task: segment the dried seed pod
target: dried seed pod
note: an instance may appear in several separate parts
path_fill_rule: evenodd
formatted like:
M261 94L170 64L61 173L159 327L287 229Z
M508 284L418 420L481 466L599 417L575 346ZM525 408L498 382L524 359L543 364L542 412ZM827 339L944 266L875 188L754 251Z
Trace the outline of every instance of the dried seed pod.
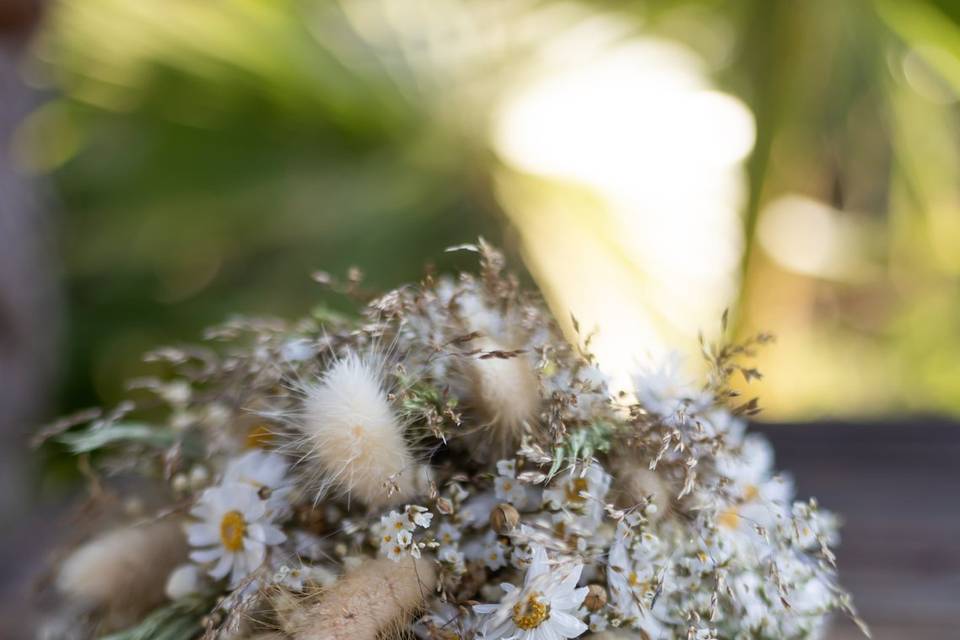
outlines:
M506 534L513 530L519 524L520 516L516 508L508 503L500 503L493 508L490 515L490 524L492 529L499 534Z
M583 603L589 611L594 612L598 611L606 605L608 597L605 588L598 584L590 584L588 587L588 591Z
M178 521L161 521L149 525L124 527L105 533L75 550L62 565L56 581L57 588L68 597L82 604L96 608L103 613L103 627L110 629L120 628L135 622L152 609L164 601L166 581L172 570L187 559L186 538Z
M505 450L519 441L525 424L535 418L540 406L540 387L534 366L527 354L521 353L516 354L504 344L488 337L482 337L473 341L472 346L486 353L470 357L465 364L464 371L468 384L470 400L480 419L491 431L489 440L495 451Z
M431 560L406 558L398 562L382 558L368 561L342 578L321 595L319 602L293 612L289 617L289 631L295 640L374 640L385 631L406 623L413 612L423 604L425 598L431 594L436 584L436 575Z
M636 462L623 460L615 466L614 484L611 495L617 508L628 509L635 507L650 498L656 509L648 509L645 513L650 521L657 522L667 513L672 502L672 496L667 485L659 474Z

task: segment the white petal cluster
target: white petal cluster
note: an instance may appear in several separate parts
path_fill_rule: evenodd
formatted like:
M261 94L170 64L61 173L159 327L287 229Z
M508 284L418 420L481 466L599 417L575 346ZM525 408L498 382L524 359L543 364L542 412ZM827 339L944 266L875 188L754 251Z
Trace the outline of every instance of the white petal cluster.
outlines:
M191 559L200 564L209 565L209 575L218 580L229 576L229 584L233 587L239 585L242 580L263 565L269 548L284 541L287 537L274 523L269 511L267 502L256 488L244 483L231 483L210 488L204 491L191 513L199 522L187 526L188 542L197 549L190 554Z
M391 511L380 518L378 540L381 554L394 561L398 561L408 556L420 559L425 544L414 540L414 533L417 528L429 528L432 521L433 515L428 509L419 505L407 505L403 512Z
M545 550L540 546L534 550L532 562L520 588L507 582L500 585L505 592L499 603L475 605L473 610L484 617L481 628L481 637L485 640L555 640L578 637L588 629L587 625L577 617L577 612L587 593L587 588L576 588L584 566L578 562L551 567Z

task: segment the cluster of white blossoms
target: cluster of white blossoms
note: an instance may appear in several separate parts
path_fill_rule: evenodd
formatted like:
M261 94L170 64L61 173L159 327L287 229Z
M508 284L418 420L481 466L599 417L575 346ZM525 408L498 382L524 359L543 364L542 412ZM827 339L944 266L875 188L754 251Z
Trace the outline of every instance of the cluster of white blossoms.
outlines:
M106 475L138 473L152 481L160 501L105 536L86 541L66 561L56 584L71 603L59 612L74 618L72 638L91 638L120 629L119 640L146 637L370 640L412 632L422 640L560 640L594 635L649 640L817 639L832 611L854 614L848 596L838 587L831 545L837 542L837 520L811 500L795 501L791 479L775 471L770 443L746 429L756 402L737 400L729 384L732 375L757 376L742 360L765 338L705 346L709 374L701 384L686 379L681 361L673 357L637 374L632 394L611 395L582 335L567 341L537 297L521 290L516 279L502 271L502 257L482 242L480 274L427 280L375 298L356 319L323 311L293 324L272 320L235 320L208 332L215 349L162 349L149 356L167 368L166 377L137 384L152 393L152 402L126 405L87 424L64 420L49 435L81 452L96 451L97 468ZM125 571L133 557L151 570ZM321 279L349 292L353 284Z
M417 527L428 528L434 515L426 508L418 505L407 505L403 512L391 511L380 518L378 537L381 554L397 562L407 555L417 558L421 558L421 551L426 545L422 542L414 541L414 532Z

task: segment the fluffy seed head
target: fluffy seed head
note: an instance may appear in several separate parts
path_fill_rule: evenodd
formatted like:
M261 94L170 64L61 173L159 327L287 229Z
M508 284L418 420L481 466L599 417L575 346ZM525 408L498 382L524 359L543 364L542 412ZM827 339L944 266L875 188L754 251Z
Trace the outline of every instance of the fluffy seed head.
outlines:
M380 507L406 500L415 495L415 464L404 437L404 428L390 404L384 386L382 367L371 358L363 358L352 352L331 366L318 385L307 387L305 395L303 417L296 426L302 434L305 450L304 463L320 481L320 492L335 489L372 507Z
M166 580L172 569L185 560L187 555L186 540L179 522L165 521L143 526L119 528L102 535L75 550L62 565L56 581L59 590L72 600L103 610L103 627L114 629L133 623L164 600Z
M659 521L668 511L672 501L672 497L667 485L658 474L640 463L623 461L617 465L612 496L616 507L624 509L633 508L650 497L652 503L656 506L656 510L648 510L647 515L648 519L653 522Z
M524 424L535 418L540 405L539 382L532 363L525 353L508 358L472 356L466 363L464 370L467 379L471 404L478 413L481 421L491 428L494 441L506 447L519 442ZM506 352L512 349L493 338L482 337L473 341L472 346L485 352Z

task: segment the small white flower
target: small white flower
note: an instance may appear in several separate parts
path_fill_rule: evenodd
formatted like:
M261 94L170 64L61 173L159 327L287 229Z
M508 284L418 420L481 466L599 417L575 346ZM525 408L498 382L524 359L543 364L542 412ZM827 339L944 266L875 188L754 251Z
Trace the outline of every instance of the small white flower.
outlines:
M400 530L396 535L396 543L403 547L406 547L412 544L413 540L412 533L407 530Z
M523 507L527 497L526 487L516 479L515 461L511 460L499 460L496 465L499 474L494 481L496 499L508 502L519 507Z
M711 399L710 395L697 387L694 381L688 377L683 355L676 351L671 351L650 366L641 368L634 377L634 383L636 394L640 402L647 410L660 415L669 423L676 424L685 421L685 416L703 409L709 406Z
M187 526L188 541L193 547L201 547L190 554L191 559L200 564L215 563L208 571L211 576L218 580L230 575L230 584L233 588L244 578L262 565L265 558L268 546L279 544L286 539L285 534L273 524L265 501L260 498L257 489L248 484L235 483L209 488L203 493L190 513L202 521Z
M589 630L593 633L599 633L605 631L608 627L608 621L606 617L600 614L594 613L589 616L588 622Z
M455 546L462 536L461 532L456 527L449 523L445 522L438 527L436 537L438 542L440 543L441 547Z
M511 565L519 569L525 570L529 568L533 559L533 552L527 547L518 547L513 548L511 555Z
M484 539L483 556L484 564L491 570L497 570L507 565L506 553L507 548L500 540L493 531L489 531Z
M482 635L485 640L558 640L564 638L576 638L589 629L575 614L587 594L588 588L575 588L584 566L579 563L572 564L564 570L555 569L551 571L545 550L538 546L534 551L533 561L525 576L522 589L506 582L501 585L505 593L499 604L474 605L474 612L485 616L482 628Z
M381 517L380 524L384 531L384 535L389 535L394 536L399 532L404 530L411 531L414 526L410 519L406 515L395 511L392 511Z
M400 561L405 555L405 549L398 543L394 543L380 548L385 551L388 558L394 561Z
M629 620L637 627L649 633L659 627L650 610L656 589L656 568L650 561L632 562L629 554L628 545L632 540L624 536L621 528L609 552L607 577L611 609L621 618ZM636 546L642 546L652 541L640 540ZM635 553L646 554L649 548ZM659 637L657 633L650 637Z
M281 348L281 358L288 362L299 362L307 360L316 355L316 348L307 340L303 338L296 338L286 341Z
M438 561L451 565L454 573L458 575L465 572L465 557L463 553L451 546L447 546L440 549L437 555Z
M272 583L283 586L293 591L299 592L303 590L304 584L304 579L308 573L303 565L297 566L292 566L284 564L276 571L272 577Z
M498 475L509 477L516 477L516 464L515 460L507 459L496 461L496 466Z
M428 528L432 522L433 514L424 507L417 505L408 505L407 508L408 517L412 520L414 525L424 528Z

